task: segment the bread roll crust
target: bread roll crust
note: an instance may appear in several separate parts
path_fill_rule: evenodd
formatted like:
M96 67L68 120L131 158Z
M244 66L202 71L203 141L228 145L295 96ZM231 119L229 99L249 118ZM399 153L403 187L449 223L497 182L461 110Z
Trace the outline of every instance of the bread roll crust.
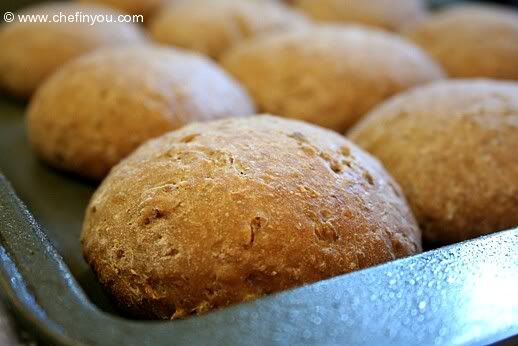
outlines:
M304 120L325 127L343 132L374 106L394 94L416 85L442 78L443 74L439 66L420 49L408 42L392 34L361 27L327 26L317 26L309 29L272 34L248 41L232 49L222 57L222 65L232 74L245 85L261 111Z
M339 22L350 22L383 28L388 30L395 31L417 22L425 18L428 13L426 9L425 1L419 0L324 0L293 0L293 4L317 20Z
M85 22L15 22L3 24L0 28L0 45L2 49L0 53L0 88L20 98L29 98L41 83L61 66L77 57L101 47L112 47L117 45L143 43L147 41L146 37L137 25L132 23L96 23L95 25ZM122 13L101 6L73 3L61 2L36 5L23 10L20 14L29 15L48 15L49 21L60 15L67 16L75 16L77 12L82 16L91 16L100 15L116 17Z
M213 58L218 58L226 51L241 41L255 36L270 32L287 30L309 25L309 20L302 14L280 3L269 0L252 1L246 0L199 0L174 3L160 11L152 21L149 27L150 32L154 39L165 44L169 44L197 51Z
M143 15L146 19L151 16L162 6L169 2L174 1L180 1L178 0L80 0L81 2L88 3L95 3L104 5L112 7L133 15Z
M211 61L201 56L174 49L152 46L134 46L99 51L80 58L65 66L45 82L32 99L28 109L27 126L29 139L36 152L53 166L96 180L107 174L110 168L144 141L193 121L202 121L232 116L242 116L254 113L254 106L245 91L226 73Z
M420 252L420 232L398 187L377 161L340 135L301 122L268 116L258 116L244 119L230 119L193 124L148 142L114 168L93 196L87 210L81 239L84 256L102 283L124 309L139 317L169 319L206 311L281 290L337 275Z
M518 26L518 12L512 9L478 5L463 5L444 10L430 17L406 32L407 36L432 55L445 69L450 76L462 78L471 77L484 77L500 79L518 80Z
M518 84L488 80L459 80L435 83L395 97L372 112L349 133L351 139L380 159L388 170L401 185L423 231L424 240L432 243L441 244L461 241L499 230L511 228L518 225L518 163L516 152L518 145Z

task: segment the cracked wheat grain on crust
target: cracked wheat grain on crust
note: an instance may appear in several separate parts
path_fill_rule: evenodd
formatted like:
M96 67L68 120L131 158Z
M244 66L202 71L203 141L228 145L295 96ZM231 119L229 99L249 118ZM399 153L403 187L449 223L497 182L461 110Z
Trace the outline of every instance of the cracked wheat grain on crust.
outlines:
M160 11L152 21L149 30L154 39L160 42L190 49L206 54L213 58L218 58L227 50L242 40L268 32L288 30L309 25L309 20L302 14L280 3L272 1L228 0L205 0L203 1L187 1L179 3L174 3Z
M518 80L518 12L512 9L502 9L496 6L468 5L463 5L447 9L429 17L429 19L424 21L407 32L407 36L432 55L438 62L442 64L448 74L453 77L485 77L501 79Z
M64 22L60 23L24 22L3 23L0 28L0 87L12 94L19 97L28 98L44 80L60 67L77 57L102 47L111 47L119 45L143 43L148 41L137 25L130 23L97 23L93 26L86 22L80 23ZM18 14L47 14L50 18L60 14L65 16L79 14L86 15L95 15L99 14L116 17L121 13L101 6L62 2L58 3L52 3L30 6Z
M178 50L150 45L101 50L80 58L66 65L45 82L32 99L28 109L27 120L28 137L35 151L46 161L56 167L93 179L100 179L109 172L110 168L144 141L194 121L202 121L233 116L242 116L254 113L254 106L246 93L236 82L214 63L204 57Z
M377 104L392 95L414 86L442 78L443 74L439 66L418 47L395 35L377 30L353 26L317 26L307 29L266 35L243 43L226 53L222 58L222 65L246 87L256 102L259 110L292 118L300 119L342 132L351 126L363 115Z
M459 80L435 83L395 97L366 116L350 133L351 139L380 159L388 170L400 184L422 229L425 241L441 244L461 241L496 231L518 226L518 157L516 153L518 146L518 83L500 82L489 80Z
M426 6L425 1L421 0L329 0L293 0L294 5L302 10L315 19L322 21L345 22L352 22L366 25L379 27L390 30L395 31L419 21L425 17L428 13Z
M177 318L249 300L259 296L337 275L416 253L421 250L419 229L397 185L377 161L340 135L302 122L269 116L257 116L192 124L148 142L114 168L93 196L88 207L82 233L83 254L103 285L125 310L136 316L148 318Z

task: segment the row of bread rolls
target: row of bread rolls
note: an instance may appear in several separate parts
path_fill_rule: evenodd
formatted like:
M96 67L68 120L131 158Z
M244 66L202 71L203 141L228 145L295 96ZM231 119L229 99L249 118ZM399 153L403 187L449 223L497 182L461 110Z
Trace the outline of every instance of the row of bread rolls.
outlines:
M307 26L310 22L303 14L272 0L200 0L192 1L174 2L164 8L149 21L149 31L151 36L159 42L194 50L217 59L225 52L244 39L255 36L265 32L279 31Z
M102 179L114 165L147 139L177 128L191 121L215 119L224 116L253 114L255 109L244 88L249 92L259 111L301 119L343 132L374 106L390 96L417 85L443 78L441 68L424 52L411 43L393 34L363 27L312 25L302 15L293 13L285 6L272 1L202 0L203 1L174 4L185 15L199 11L190 7L203 3L209 10L205 15L221 12L216 22L242 28L242 35L253 35L255 27L258 37L239 44L235 42L218 50L226 52L220 57L220 64L241 83L243 87L208 59L171 48L153 46L142 34L131 43L131 47L102 49L74 60L71 55L64 58L73 60L50 75L32 98L28 112L29 137L36 151L51 165L95 179ZM40 43L39 37L53 35L59 41L59 35L73 36L75 32L66 30L58 24L36 24L19 23L5 26L15 34L17 30L38 29L30 36ZM85 5L70 3L45 5L35 9L57 14L64 7L69 13ZM110 31L113 25L80 27L77 23L78 33L84 34L83 29L96 41L103 30ZM16 48L24 52L32 48L32 42L19 42ZM264 26L266 17L273 18L270 26L259 27L253 23L258 17ZM245 36L235 34L233 40L244 40ZM258 35L263 30L272 31L270 35ZM123 24L136 32L138 27ZM284 16L286 26L278 26ZM24 68L31 65L24 61ZM217 32L213 28L206 33ZM263 14L256 18L253 13Z
M425 2L420 0L293 0L294 4L298 10L303 11L316 20L367 25L394 31L399 31L424 49L436 59L451 77L485 77L501 79L518 79L518 44L518 13L497 6L481 5L470 5L454 6L433 14L428 13L425 7ZM157 41L196 50L217 58L228 48L251 32L257 33L262 26L273 27L281 22L286 26L304 25L300 13L288 15L279 13L279 4L268 1L244 1L204 0L180 3L175 2L165 8L150 20L150 33Z
M32 145L41 157L54 166L96 180L102 179L114 165L145 141L194 121L205 121L225 117L250 115L256 111L253 103L244 89L213 62L202 56L166 47L140 45L98 51L84 56L62 67L45 82L32 99L27 112L27 130Z
M147 18L150 18L159 9L169 3L177 2L186 0L78 0L85 3L90 3L104 5L117 9L125 13L134 14L138 14L143 15Z
M175 1L159 10L121 8L132 13L146 13L150 36L177 48L154 45L138 26L129 24L91 28L77 24L9 24L0 28L0 43L8 36L11 53L0 53L1 86L18 95L32 96L27 117L28 136L39 156L52 165L96 180L107 176L88 206L82 237L84 255L102 283L126 311L144 318L178 318L420 252L422 234L428 243L454 242L518 225L518 162L513 152L518 136L518 83L489 80L444 81L454 68L468 68L442 61L450 56L472 64L472 75L512 79L513 64L497 63L513 55L514 23L501 20L505 29L494 28L499 18L517 14L477 7L484 19L458 27L460 44L451 34L443 41L467 52L445 54L446 48L432 49L443 42L423 27L444 16L474 9L447 10L417 24L428 13L414 1L400 2L385 22L340 14L339 1L293 1L294 5L321 20L356 21L410 33L425 49L394 33L359 25L317 24L280 2L247 0ZM340 134L301 122L269 116L251 117L257 110L313 123L340 132L348 131L349 137L379 158L386 167ZM35 11L81 10L114 11L91 5L71 3L40 6ZM496 31L501 33L496 43L486 39L484 49L469 42ZM26 52L53 52L46 66ZM62 48L65 36L72 44L72 53ZM190 49L218 60L211 59L182 49ZM135 33L127 39L117 31ZM331 11L313 9L330 5ZM489 65L484 57L497 60ZM375 17L386 13L374 10Z
M393 1L381 0L329 0L325 1L307 0L294 1L299 13L274 0L202 0L194 1L172 0L141 1L131 0L95 0L131 13L146 13L145 22L151 37L159 42L189 49L217 58L241 41L259 34L276 30L281 31L310 25L310 20L300 12L305 11L316 19L347 23L358 23L394 30L399 30L434 57L451 77L483 77L503 79L518 79L518 68L515 62L518 58L518 16L515 12L496 7L477 5L466 5L449 8L430 15L420 0ZM0 87L8 92L21 97L29 97L41 82L56 69L70 60L96 48L145 41L142 29L131 23L121 24L108 23L92 25L88 23L12 23L0 29L0 44L6 48L0 56ZM67 3L53 3L29 8L21 13L73 14L77 12L84 14L98 13L115 15L123 13L97 4Z
M518 58L518 19L517 14L496 6L466 5L449 8L430 15L424 0L290 0L294 7L317 21L341 23L353 23L372 26L393 31L400 31L431 54L445 69L451 77L486 77L502 79L518 79L518 68L515 62ZM150 31L153 37L160 42L176 45L199 51L214 57L219 56L224 48L228 48L230 43L265 26L299 24L303 22L298 14L280 14L276 4L268 4L269 1L227 1L225 5L218 4L224 0L185 1L179 6L180 0L175 0L157 14L155 18L150 18ZM232 10L225 7L234 7Z
M261 0L254 0L258 2L286 2L306 13L315 20L331 22L349 22L370 25L396 31L427 16L428 12L425 1L419 0L372 0L366 1L360 0ZM163 10L163 7L180 3L191 3L187 6L195 6L195 11L186 15L198 17L203 10L196 3L202 2L206 3L210 2L214 4L222 0L198 0L194 1L178 0L82 0L80 1L107 5L131 14L142 14L151 20L155 15L162 16L166 12L170 15L181 20L186 20L179 17L171 11ZM252 20L261 26L260 19L256 16ZM245 0L240 3L249 3L253 0ZM190 27L193 23L184 23ZM208 6L212 11L215 7ZM266 18L266 23L270 19ZM216 12L215 16L220 15Z
M518 225L518 164L515 152L518 142L518 84L509 82L461 80L438 82L401 94L381 105L349 132L352 139L377 156L400 185L401 189L379 162L339 134L298 121L266 116L258 116L192 124L148 142L114 168L94 195L87 210L82 236L84 256L108 292L132 315L149 318L179 318L255 298L270 293L417 253L421 250L421 227L424 239L430 243L456 242Z

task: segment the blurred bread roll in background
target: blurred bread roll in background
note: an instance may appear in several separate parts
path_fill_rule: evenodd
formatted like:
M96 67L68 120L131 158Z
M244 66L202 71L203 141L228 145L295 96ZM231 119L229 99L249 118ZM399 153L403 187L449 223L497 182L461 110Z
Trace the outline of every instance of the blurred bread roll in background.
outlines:
M349 134L351 139L380 159L387 169L401 185L422 229L425 241L438 244L458 242L485 234L518 226L518 157L516 152L518 148L518 83L483 80L451 80L432 84L397 96L377 108L363 119Z
M102 284L124 310L137 317L168 319L203 313L214 309L417 253L421 250L420 231L398 186L377 161L339 134L298 121L268 116L255 116L192 124L148 142L114 168L93 196L87 209L81 239L84 256Z
M476 5L463 5L445 9L431 16L426 20L407 31L408 37L426 50L440 63L451 77L488 77L500 79L518 80L518 13L515 9Z
M223 66L247 87L261 111L304 120L332 129L343 132L374 106L390 96L414 86L442 78L443 74L441 68L425 53L415 45L393 34L364 27L346 26L314 26L307 29L271 34L249 40L229 51L221 60Z
M46 78L58 68L69 61L81 55L101 47L110 47L120 45L147 42L146 38L138 25L131 23L91 23L78 21L72 22L60 18L60 16L93 16L98 15L118 17L121 13L102 6L84 4L69 2L53 2L29 7L16 14L48 15L48 22L20 22L4 23L0 27L0 88L9 93L19 97L28 98L41 83Z
M187 1L185 0L78 0L86 3L96 3L101 4L115 8L120 10L126 13L133 14L138 14L142 15L147 19L157 11L160 7L169 3L180 1Z
M182 1L176 2L165 8L155 16L150 24L149 29L153 38L162 43L169 44L194 50L216 58L240 41L266 32L279 31L308 25L308 21L305 16L279 2L268 0L261 1L257 0L201 0L197 1Z
M66 65L46 81L34 96L29 106L27 123L29 139L36 152L52 166L93 179L99 179L108 173L111 167L144 141L192 121L201 121L232 116L245 116L254 112L254 107L246 93L235 81L216 65L204 57L172 49L145 45L101 50L80 58Z
M290 2L315 19L321 21L325 21L355 23L383 28L393 31L396 31L404 27L415 23L427 16L428 12L425 0L291 0Z

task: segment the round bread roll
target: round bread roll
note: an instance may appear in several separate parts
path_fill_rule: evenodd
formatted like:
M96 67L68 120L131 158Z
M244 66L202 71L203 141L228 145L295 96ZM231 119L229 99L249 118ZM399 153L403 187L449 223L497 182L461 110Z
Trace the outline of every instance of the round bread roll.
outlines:
M518 157L515 152L518 147L518 83L502 82L486 80L460 80L435 83L395 97L372 112L349 133L351 138L380 159L388 170L401 185L420 224L427 242L440 244L457 242L518 225Z
M318 0L292 0L293 4L314 18L321 21L350 22L379 27L390 30L395 31L414 23L425 17L428 12L424 0Z
M97 3L106 5L120 10L130 14L140 14L146 17L152 14L163 5L169 2L178 1L181 0L79 0L87 3Z
M278 31L305 26L309 23L305 17L282 4L273 1L215 0L177 2L164 9L153 18L149 28L152 37L161 43L170 44L194 50L216 58L238 42L244 39L267 32Z
M80 58L66 65L44 83L34 96L29 106L27 124L29 138L36 152L53 166L97 180L107 174L111 167L144 141L193 121L201 121L224 117L245 115L254 113L253 104L244 90L220 68L204 57L168 48L149 46L135 46L100 50Z
M511 9L501 9L497 7L465 5L445 10L436 14L407 32L408 36L427 51L442 64L448 74L453 77L489 77L499 79L518 80L518 12Z
M109 47L124 44L146 42L146 38L137 25L130 23L117 23L97 22L93 25L85 21L79 22L84 16L95 16L99 15L116 18L120 13L104 7L74 3L59 2L38 5L28 8L18 14L23 15L48 15L48 22L16 22L2 24L0 30L0 88L18 97L28 98L44 79L65 63L85 53L100 47ZM72 16L77 22L68 21L68 16Z
M297 121L268 116L258 116L244 119L230 119L190 125L148 142L114 168L93 196L87 209L81 239L84 256L104 286L126 311L137 317L167 319L202 313L213 309L413 254L420 252L420 232L399 188L378 162L339 134Z
M388 97L413 86L442 78L443 74L439 66L422 51L412 44L392 34L360 27L322 26L308 29L274 34L247 41L233 49L223 56L222 65L247 87L261 111L278 114L288 117L301 119L342 132L348 128L374 106Z

